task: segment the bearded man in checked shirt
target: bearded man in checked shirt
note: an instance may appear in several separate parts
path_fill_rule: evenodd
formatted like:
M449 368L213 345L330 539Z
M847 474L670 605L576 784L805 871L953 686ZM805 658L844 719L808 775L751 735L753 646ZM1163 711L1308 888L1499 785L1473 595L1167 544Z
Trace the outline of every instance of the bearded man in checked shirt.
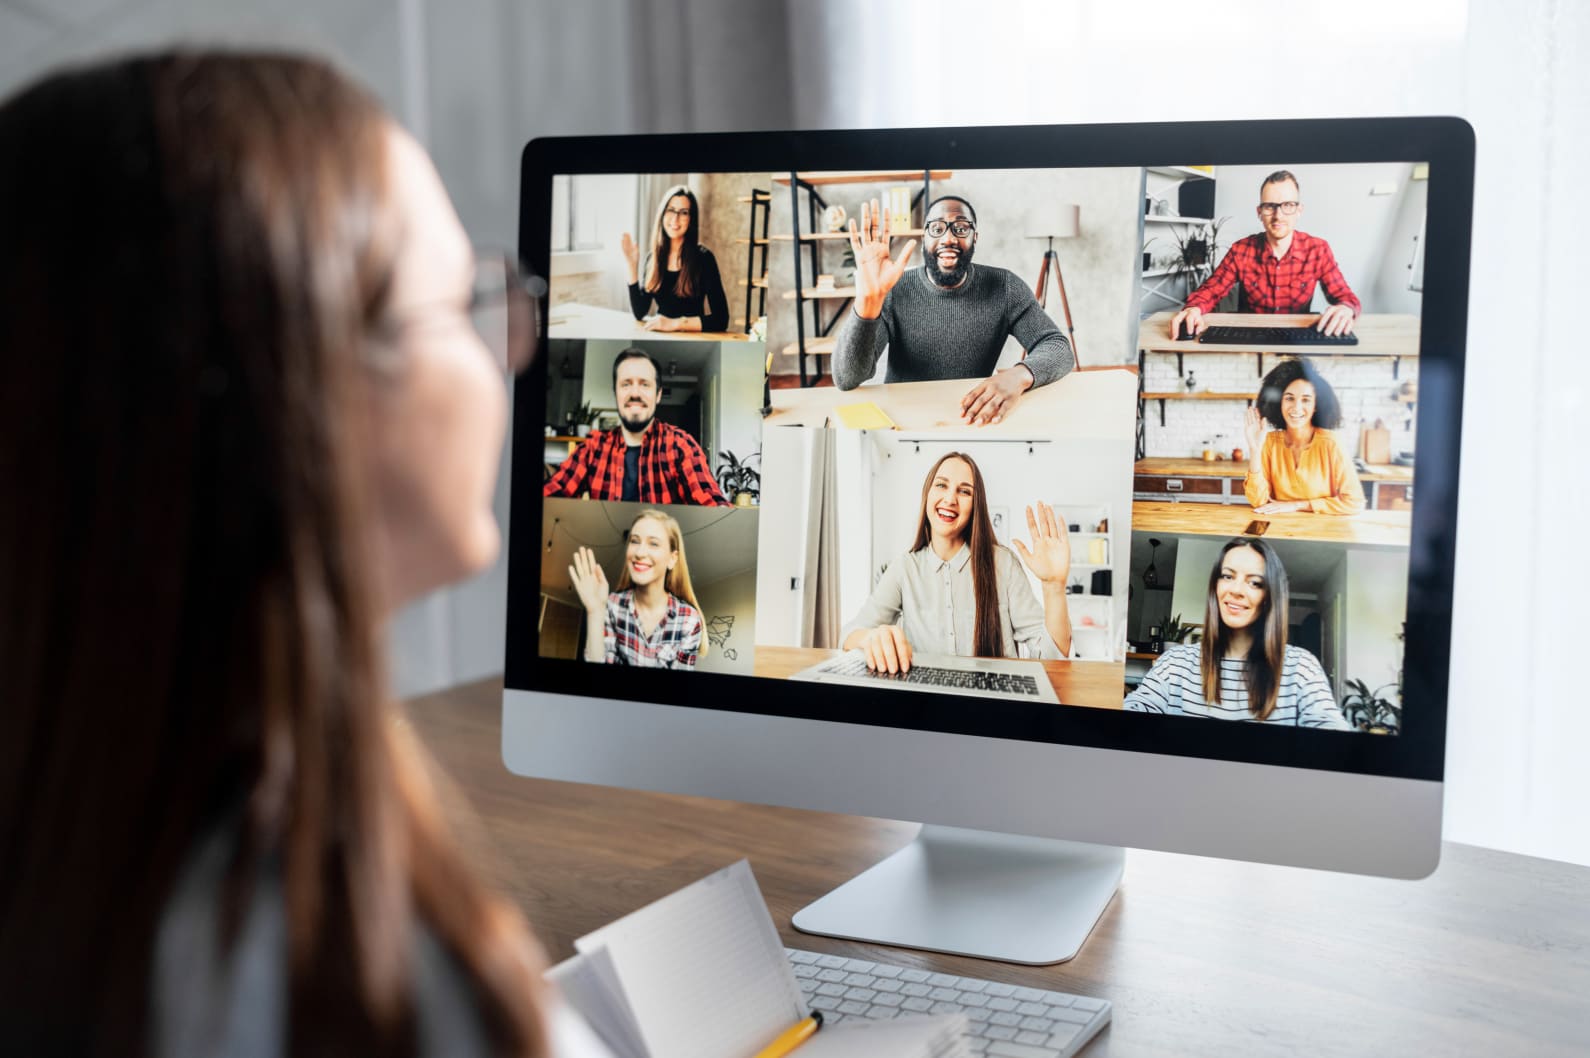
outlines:
M630 348L620 352L614 363L614 391L620 419L619 429L595 432L571 453L544 486L544 497L587 497L598 500L712 506L730 506L719 489L699 443L684 430L654 418L661 391L656 361L642 349Z
M1360 301L1346 283L1327 241L1294 228L1303 211L1297 179L1290 171L1278 170L1263 180L1257 214L1265 230L1235 242L1209 278L1188 297L1185 308L1170 320L1169 335L1175 340L1184 321L1193 336L1202 333L1208 325L1203 318L1235 284L1241 283L1248 312L1267 313L1309 313L1316 285L1323 286L1329 305L1315 326L1326 335L1350 334L1362 309Z

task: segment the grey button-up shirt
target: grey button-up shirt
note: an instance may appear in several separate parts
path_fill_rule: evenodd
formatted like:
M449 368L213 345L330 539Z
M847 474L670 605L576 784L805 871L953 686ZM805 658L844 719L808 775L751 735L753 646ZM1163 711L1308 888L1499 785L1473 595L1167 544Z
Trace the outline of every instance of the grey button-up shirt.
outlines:
M857 629L899 623L914 651L965 656L974 656L975 630L975 605L969 546L964 545L947 561L940 559L930 546L904 555L888 566L859 615L842 630L841 642ZM1014 553L1003 547L995 547L995 565L1003 657L1064 658L1045 626L1043 609Z

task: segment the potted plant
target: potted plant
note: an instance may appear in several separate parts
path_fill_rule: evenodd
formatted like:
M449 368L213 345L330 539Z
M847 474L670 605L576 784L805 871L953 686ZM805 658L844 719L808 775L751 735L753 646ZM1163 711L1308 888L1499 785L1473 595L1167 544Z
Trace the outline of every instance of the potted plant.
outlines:
M1186 281L1189 292L1202 280L1218 256L1218 236L1220 229L1230 217L1222 217L1196 229L1184 232L1177 228L1170 233L1177 245L1177 252L1170 265L1172 274Z
M588 436L599 417L600 413L592 408L591 404L587 401L582 403L575 413L576 435L583 438Z
M1346 681L1349 692L1342 700L1341 707L1346 720L1360 730L1380 734L1394 734L1400 731L1401 706L1384 697L1382 692L1397 688L1399 684L1393 683L1371 690L1365 681L1355 679Z
M1197 623L1185 623L1180 620L1180 615L1176 614L1167 620L1162 631L1162 636L1165 642L1183 643L1201 641L1203 626Z
M720 487L736 506L747 507L756 505L759 501L760 474L751 464L755 462L759 463L760 453L758 449L743 460L731 451L720 451L719 456L722 461L716 471Z

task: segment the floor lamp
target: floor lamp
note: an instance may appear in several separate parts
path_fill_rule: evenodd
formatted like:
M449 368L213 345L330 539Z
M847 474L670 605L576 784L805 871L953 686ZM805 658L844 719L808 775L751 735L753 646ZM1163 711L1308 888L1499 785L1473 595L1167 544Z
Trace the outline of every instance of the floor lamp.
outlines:
M1029 224L1026 233L1026 238L1045 239L1049 242L1044 254L1034 293L1040 306L1045 308L1049 276L1051 267L1058 290L1066 328L1074 356L1080 366L1072 317L1058 255L1053 246L1054 239L1076 238L1080 233L1080 206L1075 204L1064 204L1051 207Z

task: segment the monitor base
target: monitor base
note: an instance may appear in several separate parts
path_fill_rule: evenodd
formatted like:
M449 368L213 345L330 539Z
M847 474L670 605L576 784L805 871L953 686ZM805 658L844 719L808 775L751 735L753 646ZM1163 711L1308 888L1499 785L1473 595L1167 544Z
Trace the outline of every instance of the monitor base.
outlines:
M1124 852L1121 848L956 828L927 825L910 844L792 916L794 928L807 933L1031 965L1047 965L1073 959L1117 889L1123 873Z

